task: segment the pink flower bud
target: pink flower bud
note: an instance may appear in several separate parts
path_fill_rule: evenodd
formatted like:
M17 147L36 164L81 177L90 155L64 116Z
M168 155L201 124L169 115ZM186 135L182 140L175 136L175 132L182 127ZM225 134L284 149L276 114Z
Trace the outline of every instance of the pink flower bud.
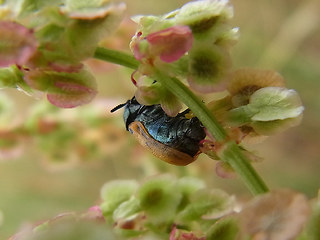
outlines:
M189 51L192 46L193 41L193 37L192 32L188 26L174 26L169 28L156 32L149 34L146 38L150 45L150 52L155 55L159 55L161 60L169 63L177 60L181 58L185 53Z
M14 64L21 65L25 65L30 58L35 52L37 48L37 43L32 30L28 29L22 25L14 22L8 21L0 21L0 67L6 67Z

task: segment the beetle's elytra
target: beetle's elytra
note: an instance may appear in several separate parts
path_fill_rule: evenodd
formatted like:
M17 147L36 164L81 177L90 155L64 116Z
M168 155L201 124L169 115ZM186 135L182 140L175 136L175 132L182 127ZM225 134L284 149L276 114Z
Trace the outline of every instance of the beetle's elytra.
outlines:
M125 107L123 117L126 125L126 129L134 135L141 145L147 148L156 156L162 160L175 165L184 166L194 161L200 153L199 148L199 142L204 139L206 135L203 126L196 116L190 119L185 117L185 114L189 112L189 109L188 109L174 117L168 116L162 109L160 105L154 105L148 106L138 103L134 96L133 98L125 103L118 106L111 110L113 112L123 107Z

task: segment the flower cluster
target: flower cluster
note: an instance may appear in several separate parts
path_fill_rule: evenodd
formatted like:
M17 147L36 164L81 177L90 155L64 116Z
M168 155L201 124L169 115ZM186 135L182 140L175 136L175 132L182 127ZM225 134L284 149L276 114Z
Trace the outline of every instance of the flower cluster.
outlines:
M50 169L59 169L73 166L82 162L88 162L108 158L119 152L122 147L127 143L127 139L121 127L115 127L115 123L110 119L111 115L105 116L105 106L112 108L114 103L111 101L103 100L97 101L89 107L85 106L81 108L73 109L73 111L59 108L44 101L39 102L29 109L23 120L16 114L10 113L15 107L10 98L4 95L0 95L0 160L10 160L15 159L27 154L30 147L38 149L38 158L42 159L42 163Z
M107 222L112 224L117 234L126 238L143 239L197 240L210 240L219 239L223 240L238 239L271 239L275 240L294 239L299 236L311 237L317 235L318 227L312 227L319 219L319 199L310 203L303 194L286 189L282 189L258 196L250 201L242 203L219 189L208 189L201 180L191 177L176 179L170 175L160 175L148 179L140 184L132 180L118 180L106 183L101 190L102 203L101 210Z
M275 240L292 239L315 239L319 231L318 226L320 215L319 200L308 201L303 194L286 189L282 189L258 196L248 202L240 201L218 189L208 189L201 180L191 177L176 179L170 175L159 175L139 184L133 180L116 180L106 183L101 190L102 202L100 206L93 206L84 213L65 213L32 226L26 227L9 239L14 240L43 239L99 239L103 238L114 239L147 239L194 240L269 239Z
M113 225L115 230L118 234L127 238L148 236L153 239L152 234L155 239L169 239L173 240L184 239L192 239L197 240L204 239L209 227L221 217L231 212L234 206L234 197L229 195L221 190L215 189L209 190L205 188L205 183L196 178L188 177L177 179L170 175L161 175L148 179L140 184L135 181L129 180L117 180L107 183L102 187L101 192L102 202L100 206L103 214L107 222ZM204 225L208 226L203 228Z
M224 93L223 98L211 102L206 105L227 132L227 141L232 140L242 144L251 143L299 124L302 118L303 107L298 93L291 89L286 88L283 77L271 70L265 70L245 68L232 71L229 51L231 46L236 43L238 29L231 27L229 21L233 16L232 8L226 0L201 0L188 3L179 9L161 16L140 16L133 18L139 25L136 34L132 39L130 47L136 59L140 61L140 65L137 71L133 73L132 79L137 88L135 95L137 100L144 105L160 104L166 113L171 116L175 116L180 110L182 105L173 93L173 89L168 90L160 79L165 78L170 79L174 78L186 84L198 95L213 92ZM222 139L216 139L208 132L208 138L201 143L201 151L215 159L222 159L225 155ZM221 169L232 170L228 164L223 163L217 166L219 175L227 176L226 172ZM196 116L201 120L201 116Z
M304 108L297 92L291 89L286 89L283 77L277 72L270 70L265 70L246 68L235 70L230 74L228 78L227 92L224 97L213 101L207 104L208 108L228 132L228 136L242 146L242 151L251 161L255 161L259 158L245 149L248 145L258 143L262 141L267 137L283 131L291 127L297 126L301 122ZM224 151L228 148L219 143L208 133L208 138L201 143L201 151L216 160L224 159L228 154ZM230 165L225 162L218 162L216 169L217 174L222 177L233 177L234 173Z
M137 88L135 95L139 102L146 105L160 103L168 115L175 116L179 111L181 106L175 96L164 89L164 87L157 80L157 70L165 71L168 76L174 77L187 82L192 90L203 93L213 92L221 89L221 83L225 76L229 72L230 62L229 49L235 42L238 36L237 32L237 28L233 28L229 25L229 21L232 17L233 11L227 0L205 0L191 2L185 5L181 8L167 14L160 16L138 16L133 18L139 25L136 33L131 42L130 46L134 55L141 63L138 71L133 74L133 78Z
M0 87L9 87L18 88L32 95L45 93L49 101L56 106L64 108L72 108L90 102L98 92L94 77L87 69L82 62L94 55L98 42L114 31L122 18L125 8L123 3L115 4L105 1L88 1L67 0L63 1L49 1L33 3L33 1L20 1L18 5L15 1L7 1L0 7Z

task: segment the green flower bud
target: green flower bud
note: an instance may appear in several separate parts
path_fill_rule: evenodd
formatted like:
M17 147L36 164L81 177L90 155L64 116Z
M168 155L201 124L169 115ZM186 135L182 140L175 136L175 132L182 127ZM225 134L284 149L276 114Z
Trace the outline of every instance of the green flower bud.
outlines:
M11 67L4 68L0 68L0 89L3 88L9 87L14 88L20 83L23 83L23 76L20 70L15 66L11 66Z
M208 31L215 27L219 22L229 19L233 16L233 9L229 4L228 6L228 1L224 0L204 0L200 1L196 1L185 4L178 12L175 17L177 24L188 25L192 30L193 34L202 33Z
M223 218L216 222L208 231L206 235L206 240L217 240L215 239L223 240L227 240L236 239L237 233L238 235L239 228L238 224L235 218Z
M144 183L142 185L138 191L137 196L140 201L141 207L145 212L148 219L154 222L167 222L174 218L176 211L181 199L181 194L176 184L176 180L172 177L168 175L164 175L149 179Z
M140 207L140 201L134 197L130 197L132 198L120 204L118 208L117 207L113 214L113 219L115 226L115 231L120 235L127 238L139 236L140 235L145 231L144 226L145 219Z
M237 108L232 109L229 113L229 117L228 121L235 126L240 126L247 125L253 128L257 133L265 135L270 135L296 125L300 123L302 114L304 109L299 96L294 90L276 87L265 87L256 91L250 96L248 104Z
M136 181L130 180L115 180L104 185L101 190L101 197L103 201L101 205L101 209L105 217L106 216L111 216L113 213L121 203L126 201L130 199L133 194L134 194L138 187L138 183Z
M146 76L140 76L136 83L137 89L135 93L135 96L138 102L144 105L150 105L159 104L161 99L162 98L163 98L165 94L165 90L159 82L153 80L153 79Z
M289 118L294 118L298 116L303 112L304 108L302 105L300 98L297 92L291 89L280 88L276 87L267 87L258 90L250 97L250 101L247 107L250 112L254 113L251 119L254 121L262 121L283 120Z
M182 224L186 222L194 221L198 221L200 219L214 219L223 216L227 212L231 212L234 201L234 198L230 196L221 190L215 189L210 191L206 190L200 190L194 193L191 198L190 202L192 202L188 206L177 215L177 221Z
M184 177L177 180L177 186L180 190L182 194L182 198L179 206L179 210L181 210L187 206L189 204L191 204L191 199L190 199L193 193L200 189L206 188L205 187L205 183L201 180L197 178L191 177Z
M230 63L230 58L228 53L223 49L217 47L210 43L199 42L196 46L196 43L189 53L189 75L187 79L190 86L193 89L200 92L207 93L220 90L224 84L222 81L229 69Z
M116 221L123 219L126 219L134 217L141 211L140 203L139 200L133 197L130 198L130 199L126 201L121 203L115 210L113 213L113 220Z

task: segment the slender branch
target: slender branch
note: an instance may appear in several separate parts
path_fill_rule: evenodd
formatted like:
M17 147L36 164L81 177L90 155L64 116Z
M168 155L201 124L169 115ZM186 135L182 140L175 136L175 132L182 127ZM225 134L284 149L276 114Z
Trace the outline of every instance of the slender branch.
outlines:
M175 78L168 76L163 73L158 71L156 72L157 80L165 87L179 98L179 100L186 104L199 119L209 132L218 142L226 142L227 134L223 128L208 109L182 82ZM237 144L233 140L225 143L225 147L221 154L222 160L230 164L237 173L242 179L248 188L254 195L263 193L268 191L268 189L263 181L251 165L246 157L242 153ZM122 65L134 69L138 69L139 63L133 56L123 52L102 48L97 48L94 57L98 59Z
M267 192L268 190L267 186L266 185L261 178L257 173L249 162L247 158L243 155L237 144L233 141L229 141L225 146L225 147L220 156L222 160L230 164L235 171L236 171L239 176L241 176L244 182L253 195L261 194Z
M115 50L99 47L98 47L95 52L94 54L94 58L113 63L124 66L129 68L136 69L137 69L139 65L139 61L138 61L130 54L123 52Z
M157 72L157 80L163 85L170 91L179 98L180 101L187 105L209 131L213 135L217 141L221 142L225 140L226 136L227 136L225 131L212 114L204 104L179 80L168 76L163 76L163 73Z
M199 119L209 132L216 140L220 142L227 141L225 131L212 114L202 102L180 81L174 78L162 75L162 73L157 73L158 78L156 79L180 99L180 100L186 104ZM225 147L220 156L222 161L226 162L231 165L237 174L241 177L245 184L251 192L251 193L255 195L267 192L268 190L266 185L249 162L249 160L242 153L240 149L237 144L233 141L229 141L224 144Z

